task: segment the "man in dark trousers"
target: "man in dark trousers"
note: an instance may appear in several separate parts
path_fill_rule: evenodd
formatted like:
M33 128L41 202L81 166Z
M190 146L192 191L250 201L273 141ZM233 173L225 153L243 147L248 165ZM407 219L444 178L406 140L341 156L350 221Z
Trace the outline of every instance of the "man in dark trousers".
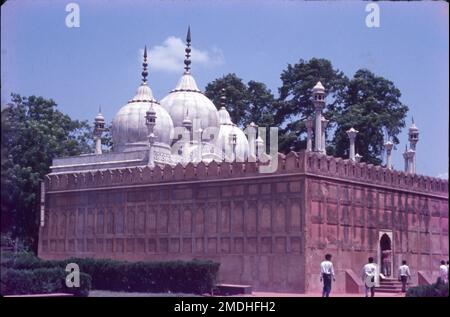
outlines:
M401 280L402 284L402 292L406 292L406 286L408 279L412 278L411 277L410 270L407 264L407 261L403 259L402 264L399 268L399 279Z
M329 295L331 291L332 279L335 281L335 277L333 265L331 261L331 257L332 258L331 254L326 254L325 256L325 260L321 262L320 267L320 279L321 283L323 280L323 288L322 297L329 297Z

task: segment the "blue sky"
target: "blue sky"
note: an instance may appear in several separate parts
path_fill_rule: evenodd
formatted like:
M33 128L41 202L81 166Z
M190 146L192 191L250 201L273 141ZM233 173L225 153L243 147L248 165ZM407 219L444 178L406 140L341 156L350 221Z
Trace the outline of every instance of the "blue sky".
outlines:
M141 63L138 57L145 44L149 48L151 64L149 82L156 98L160 100L174 87L183 70L180 64L182 60L181 42L185 37L187 26L191 26L194 52L192 71L201 90L209 82L228 73L235 73L246 81L253 79L264 83L276 94L281 83L279 76L287 64L314 57L330 59L334 66L350 77L360 68L366 68L394 82L402 93L402 101L409 106L408 126L413 115L420 130L420 140L417 147L417 173L435 176L448 174L449 94L449 77L448 4L444 2L426 2L380 3L380 28L368 28L365 23L367 2L235 1L73 1L80 6L80 28L66 28L66 5L72 1L7 1L1 11L1 104L8 102L10 93L15 92L25 95L39 95L56 100L60 110L75 118L93 120L100 104L107 121L111 120L120 107L133 97L140 82ZM404 128L398 150L393 152L393 163L398 170L403 168L402 154L407 138Z

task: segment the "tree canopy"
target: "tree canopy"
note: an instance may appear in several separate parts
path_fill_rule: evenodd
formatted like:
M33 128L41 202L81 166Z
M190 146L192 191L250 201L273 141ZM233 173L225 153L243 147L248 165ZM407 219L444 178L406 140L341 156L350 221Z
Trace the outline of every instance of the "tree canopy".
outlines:
M280 76L282 84L279 90L279 96L276 108L276 122L282 127L279 145L280 143L280 151L286 152L292 149L298 150L306 147L304 138L300 138L302 134L306 133L304 122L307 117L314 114L314 106L311 99L312 89L319 80L325 85L327 96L326 103L323 114L330 122L327 127L328 132L333 125L335 120L335 114L339 109L345 94L348 78L340 71L334 68L329 60L313 58L308 61L301 59L294 65L289 64Z
M326 129L327 139L327 154L348 158L349 141L345 131L352 127L360 131L356 138L356 151L363 156L362 161L377 164L381 162L385 130L395 144L399 143L397 136L405 125L404 119L409 108L400 101L401 94L399 90L392 82L365 69L358 70L351 80L341 71L335 68L329 60L313 58L308 61L301 59L295 65L289 64L280 76L281 84L278 90L279 96L275 97L263 83L250 81L246 84L235 74L228 74L209 83L206 87L205 94L220 108L221 89L225 89L226 107L235 123L243 127L252 121L261 126L279 126L279 151L285 153L306 148L306 132L305 121L308 116L314 116L314 108L311 97L313 88L319 80L325 86L327 97L323 115L329 122Z
M221 103L222 89L224 89L226 99L225 106L233 122L239 126L244 127L253 122L266 126L273 125L274 121L272 109L275 100L273 95L269 89L263 83L251 80L246 84L235 74L228 74L211 82L206 86L205 95L212 100L215 105L220 109Z
M392 82L382 77L377 76L365 68L357 71L349 83L344 97L342 109L336 112L334 117L336 122L337 127L332 142L335 150L334 155L342 157L348 155L349 142L346 131L352 127L359 131L355 141L355 147L357 152L364 157L364 161L374 164L380 164L386 132L391 137L394 144L400 143L397 136L405 125L405 116L409 108L400 101L401 93Z
M53 158L58 157L71 156L92 151L91 130L86 121L73 120L68 116L59 111L54 101L35 96L23 97L17 94L13 94L10 103L1 111L2 130L1 147L2 159L1 169L2 203L1 207L2 227L2 232L10 232L13 237L18 237L27 240L28 245L35 248L38 229L38 216L40 192L39 184L43 179L44 175L50 172L50 167Z

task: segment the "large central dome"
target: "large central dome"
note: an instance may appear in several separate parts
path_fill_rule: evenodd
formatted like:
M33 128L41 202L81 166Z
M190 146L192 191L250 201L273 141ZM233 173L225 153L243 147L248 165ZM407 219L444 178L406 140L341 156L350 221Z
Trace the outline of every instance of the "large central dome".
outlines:
M189 73L185 73L180 79L176 87L165 97L161 101L161 105L170 115L173 121L174 127L182 127L183 120L187 117L194 123L196 119L203 130L209 127L219 127L218 111L212 101L205 96L198 88L194 78Z
M219 128L219 123L218 112L214 104L199 90L194 78L190 73L190 67L191 37L189 28L186 40L187 41L185 65L185 72L178 82L175 88L165 97L161 101L161 105L170 115L173 121L175 127L183 127L183 120L188 119L195 125L198 124L200 129L204 130L207 128L213 127L217 129Z

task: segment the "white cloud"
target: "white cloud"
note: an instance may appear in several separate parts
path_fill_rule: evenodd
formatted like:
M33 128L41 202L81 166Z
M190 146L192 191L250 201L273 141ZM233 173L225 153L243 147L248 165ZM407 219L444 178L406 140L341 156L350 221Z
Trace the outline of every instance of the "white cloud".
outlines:
M448 172L444 172L446 173L441 173L437 175L438 178L447 179L448 179Z
M149 67L151 71L174 72L179 73L184 70L184 65L185 43L179 38L170 35L162 44L151 47L148 51ZM224 63L224 59L222 51L218 47L213 47L209 50L201 50L191 47L191 68L202 67L211 67L220 65ZM143 50L140 50L139 55L141 60L143 54Z

